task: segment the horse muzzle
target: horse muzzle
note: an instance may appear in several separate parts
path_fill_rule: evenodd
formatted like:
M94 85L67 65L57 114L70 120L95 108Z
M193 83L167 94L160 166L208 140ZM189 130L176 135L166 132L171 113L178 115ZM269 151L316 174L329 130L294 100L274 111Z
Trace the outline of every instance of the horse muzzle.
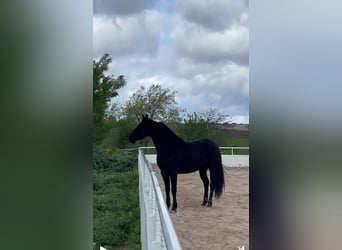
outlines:
M133 135L130 135L128 139L130 140L128 141L134 144L137 140L136 139L131 136Z

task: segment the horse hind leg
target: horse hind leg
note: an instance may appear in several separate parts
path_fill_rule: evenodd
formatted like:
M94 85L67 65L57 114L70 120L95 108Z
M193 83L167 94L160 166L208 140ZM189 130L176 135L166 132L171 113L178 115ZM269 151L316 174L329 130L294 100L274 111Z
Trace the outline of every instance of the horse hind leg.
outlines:
M208 203L208 192L209 180L207 176L206 171L200 171L200 176L202 180L204 189L203 201L201 205L204 206Z
M212 199L214 190L213 179L212 173L210 171L210 191L208 203L207 205L208 207L212 207Z
M176 198L177 186L177 174L175 174L171 176L171 190L173 198L172 211L175 212L177 211L177 202Z
M213 192L214 190L212 180L210 183L210 191L209 198L207 206L210 207L212 207L212 202Z

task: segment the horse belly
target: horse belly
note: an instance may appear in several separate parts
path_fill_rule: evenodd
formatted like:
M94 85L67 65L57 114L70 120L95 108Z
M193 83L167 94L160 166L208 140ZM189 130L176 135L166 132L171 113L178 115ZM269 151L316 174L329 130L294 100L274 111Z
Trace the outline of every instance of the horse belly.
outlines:
M203 169L208 168L207 160L205 157L197 155L196 156L190 155L189 154L186 158L185 156L181 163L179 170L178 168L178 173L182 174L185 173L189 173L197 171Z
M196 168L198 167L185 166L187 167L182 167L179 169L177 173L181 174L185 174L194 172L200 169Z

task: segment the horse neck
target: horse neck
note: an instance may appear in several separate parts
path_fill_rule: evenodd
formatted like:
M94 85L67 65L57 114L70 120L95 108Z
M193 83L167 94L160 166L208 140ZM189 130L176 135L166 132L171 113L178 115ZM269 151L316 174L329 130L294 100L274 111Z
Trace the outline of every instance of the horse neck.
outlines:
M174 133L174 132L165 125L161 123L160 123L157 130L151 137L156 148L158 152L165 150L171 150L177 148L183 144L185 143L185 141Z

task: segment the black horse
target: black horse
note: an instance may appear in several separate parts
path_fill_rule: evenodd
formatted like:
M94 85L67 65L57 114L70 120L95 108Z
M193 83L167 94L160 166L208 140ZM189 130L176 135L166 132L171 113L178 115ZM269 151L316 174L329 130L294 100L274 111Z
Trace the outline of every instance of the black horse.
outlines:
M211 207L213 194L218 198L221 196L224 185L224 175L220 151L216 144L207 139L198 140L190 142L186 142L175 134L164 124L160 122L155 122L146 115L143 118L139 125L133 130L129 137L129 141L132 143L149 136L151 137L155 146L157 153L157 163L161 171L165 186L166 198L166 202L168 209L170 206L170 178L171 182L173 199L172 211L176 211L177 207L176 193L177 189L177 174L184 174L194 172L198 170L204 186L204 193L202 205L205 206ZM208 168L210 172L210 194L208 199L208 192L209 180L207 176L207 172Z

